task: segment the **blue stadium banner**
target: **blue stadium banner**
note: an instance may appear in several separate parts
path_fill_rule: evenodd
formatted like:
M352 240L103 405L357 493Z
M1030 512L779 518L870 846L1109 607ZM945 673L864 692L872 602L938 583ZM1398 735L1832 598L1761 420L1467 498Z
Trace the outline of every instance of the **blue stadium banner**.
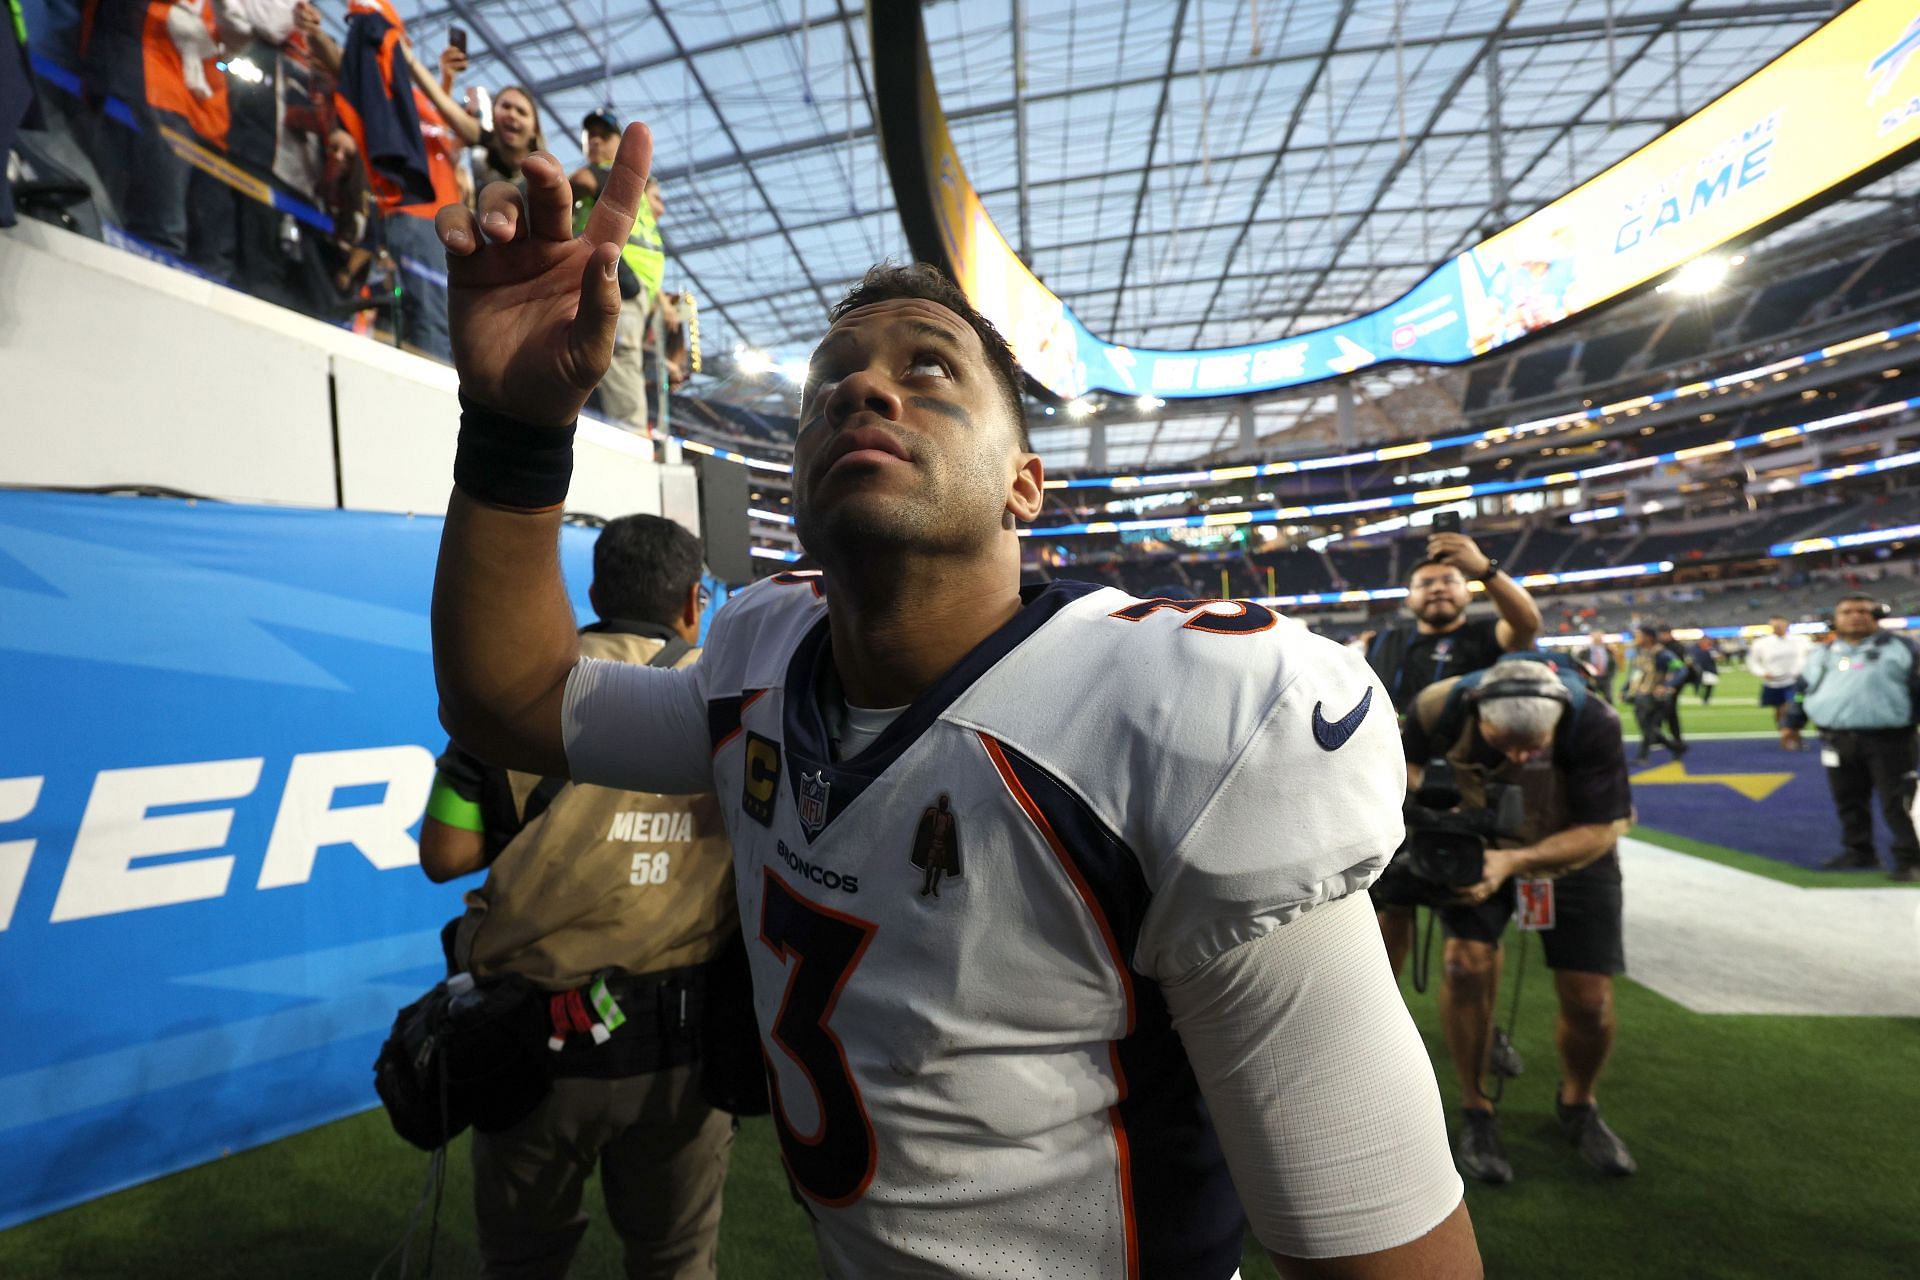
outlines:
M437 722L427 612L440 520L77 494L0 492L0 869L0 1212L0 1228L374 1106L371 1064L395 1011L441 976L438 928L460 910L460 885L432 886L417 869L417 831L443 735ZM583 618L593 531L567 529L562 556Z

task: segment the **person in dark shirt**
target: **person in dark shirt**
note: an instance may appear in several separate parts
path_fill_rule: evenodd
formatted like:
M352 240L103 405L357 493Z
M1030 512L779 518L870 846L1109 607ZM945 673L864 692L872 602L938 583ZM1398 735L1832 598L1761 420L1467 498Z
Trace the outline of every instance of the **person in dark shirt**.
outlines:
M1464 533L1440 532L1427 539L1426 558L1414 567L1408 582L1407 608L1413 617L1380 631L1368 649L1368 661L1389 692L1395 711L1404 715L1421 691L1437 681L1484 669L1508 652L1530 649L1542 618L1529 593ZM1412 946L1415 902L1401 900L1390 883L1370 889L1390 959L1397 973ZM1498 614L1493 618L1469 618L1470 580L1481 581Z
M1388 690L1396 711L1402 713L1428 684L1489 666L1504 653L1529 649L1541 626L1541 615L1529 593L1464 533L1442 532L1429 537L1425 559L1415 566L1408 581L1407 609L1413 617L1377 634L1367 658ZM1481 581L1498 617L1469 619L1470 582Z
M1719 680L1718 652L1712 639L1702 638L1688 657L1694 669L1694 681L1704 706L1710 704Z
M1465 808L1489 804L1491 783L1519 787L1526 819L1518 838L1487 847L1482 880L1456 892L1457 903L1437 909L1446 938L1440 1000L1443 1026L1459 1079L1463 1112L1455 1155L1463 1173L1488 1183L1506 1183L1514 1177L1481 1076L1492 1057L1494 1004L1499 982L1502 934L1526 896L1525 926L1539 930L1559 1001L1556 1038L1560 1070L1554 1110L1563 1130L1586 1162L1608 1175L1631 1175L1637 1166L1626 1146L1601 1119L1594 1093L1614 1041L1613 976L1624 971L1621 872L1616 841L1629 827L1633 806L1618 714L1579 680L1544 663L1514 656L1478 676L1439 682L1425 690L1405 719L1402 743L1416 784L1424 762L1443 757L1453 765Z
M1626 693L1635 714L1641 737L1636 759L1644 763L1653 748L1664 746L1678 759L1686 753L1687 745L1682 737L1676 707L1679 691L1687 682L1692 669L1682 652L1662 641L1662 627L1649 623L1637 627L1635 656Z

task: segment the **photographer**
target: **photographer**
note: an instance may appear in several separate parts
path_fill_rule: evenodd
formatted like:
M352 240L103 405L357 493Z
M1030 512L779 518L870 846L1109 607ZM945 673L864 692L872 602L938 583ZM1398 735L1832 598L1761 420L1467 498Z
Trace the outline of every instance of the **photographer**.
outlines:
M1420 692L1435 681L1487 668L1506 652L1529 649L1541 625L1541 615L1530 594L1460 529L1457 512L1438 513L1424 559L1411 570L1406 604L1412 618L1380 631L1367 651L1367 660L1390 693L1395 710L1403 715ZM1397 973L1413 943L1413 903L1394 895L1391 883L1370 890L1390 960ZM1469 619L1467 612L1472 599L1469 581L1480 581L1498 616Z
M722 953L738 930L730 850L715 797L621 791L498 769L450 743L428 806L420 843L422 870L437 882L484 869L488 874L446 936L451 969L484 980L511 975L536 989L533 1037L544 1038L553 1087L535 1109L508 1127L487 1131L476 1121L471 1150L480 1249L486 1277L564 1275L588 1222L581 1206L586 1182L598 1168L609 1218L624 1245L628 1274L692 1280L712 1276L733 1120L705 1097L709 1027L726 995L714 978ZM705 601L700 541L679 525L655 515L631 515L609 522L596 541L590 600L602 619L579 637L584 654L614 662L669 668L693 663ZM750 1043L744 1053L755 1076L759 1065Z
M1530 594L1452 521L1450 528L1437 517L1426 547L1426 558L1414 566L1408 581L1407 608L1412 618L1380 631L1369 650L1367 659L1390 693L1395 710L1403 715L1421 691L1434 681L1488 667L1504 653L1529 649L1543 622ZM1498 616L1468 619L1472 581L1480 581Z
M1454 1150L1463 1173L1489 1183L1507 1183L1514 1175L1501 1141L1492 1101L1480 1087L1490 1056L1503 933L1524 894L1528 908L1521 925L1541 931L1547 962L1554 973L1559 1007L1555 1038L1562 1069L1554 1112L1587 1163L1612 1175L1632 1174L1636 1166L1627 1148L1599 1117L1594 1087L1614 1041L1612 975L1624 971L1621 878L1615 843L1630 823L1631 804L1621 731L1617 714L1580 679L1528 654L1503 659L1484 671L1434 684L1422 691L1402 731L1408 761L1432 761L1453 778L1453 794L1435 797L1422 764L1408 765L1418 795L1409 809L1408 859L1426 880L1446 935L1441 1003L1444 1029L1460 1083L1464 1117ZM1476 814L1480 837L1428 836L1436 827L1460 832ZM1436 858L1436 845L1467 857ZM1491 817L1501 807L1509 811L1504 822Z

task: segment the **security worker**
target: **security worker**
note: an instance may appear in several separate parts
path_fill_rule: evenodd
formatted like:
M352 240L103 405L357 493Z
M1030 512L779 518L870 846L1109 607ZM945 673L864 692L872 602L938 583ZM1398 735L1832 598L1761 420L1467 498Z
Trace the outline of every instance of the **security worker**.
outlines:
M647 420L647 391L646 356L654 349L653 326L660 326L660 354L664 355L681 317L672 297L663 292L666 256L658 221L665 208L658 180L650 176L620 259L623 283L630 275L638 289L630 294L625 287L611 365L596 392L594 407L617 420L639 423Z
M515 973L547 994L541 1017L551 1028L553 1090L529 1117L504 1131L473 1133L472 1155L479 1240L487 1277L562 1277L588 1221L581 1207L584 1184L598 1163L610 1220L623 1240L630 1277L712 1278L733 1118L703 1101L697 1056L713 963L739 930L729 848L713 796L661 796L619 791L498 770L450 744L429 802L419 850L426 875L438 882L487 867L487 880L466 896L467 911L448 928L450 966L480 979ZM660 666L689 665L705 605L700 545L693 535L667 519L638 514L609 522L596 543L590 600L601 621L580 634L587 657Z
M1878 791L1882 815L1892 835L1893 879L1905 882L1920 881L1920 845L1906 803L1907 776L1916 768L1916 743L1911 688L1915 658L1911 643L1878 625L1885 611L1874 597L1853 593L1837 603L1832 619L1834 640L1808 655L1802 674L1805 683L1804 706L1808 717L1820 730L1823 746L1821 756L1842 828L1843 851L1822 865L1829 870L1878 868L1869 799Z

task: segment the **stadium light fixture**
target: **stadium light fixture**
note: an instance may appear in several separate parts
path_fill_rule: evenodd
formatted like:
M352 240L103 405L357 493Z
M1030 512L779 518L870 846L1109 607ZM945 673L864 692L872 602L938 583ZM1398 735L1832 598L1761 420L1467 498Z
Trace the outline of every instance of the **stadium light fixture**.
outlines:
M792 358L778 362L778 370L783 377L796 385L804 385L807 379L810 363L806 358Z
M774 372L778 365L766 352L757 349L744 347L736 349L734 356L735 367L738 372L750 376L762 376Z
M1146 394L1137 398L1136 405L1141 412L1151 412L1164 406L1166 402L1157 396Z
M1084 419L1092 415L1095 411L1095 407L1092 402L1084 398L1076 398L1068 403L1067 408L1069 415L1077 419Z
M1668 282L1660 289L1687 296L1702 296L1715 292L1725 281L1733 264L1729 260L1711 254L1693 259L1680 268Z

